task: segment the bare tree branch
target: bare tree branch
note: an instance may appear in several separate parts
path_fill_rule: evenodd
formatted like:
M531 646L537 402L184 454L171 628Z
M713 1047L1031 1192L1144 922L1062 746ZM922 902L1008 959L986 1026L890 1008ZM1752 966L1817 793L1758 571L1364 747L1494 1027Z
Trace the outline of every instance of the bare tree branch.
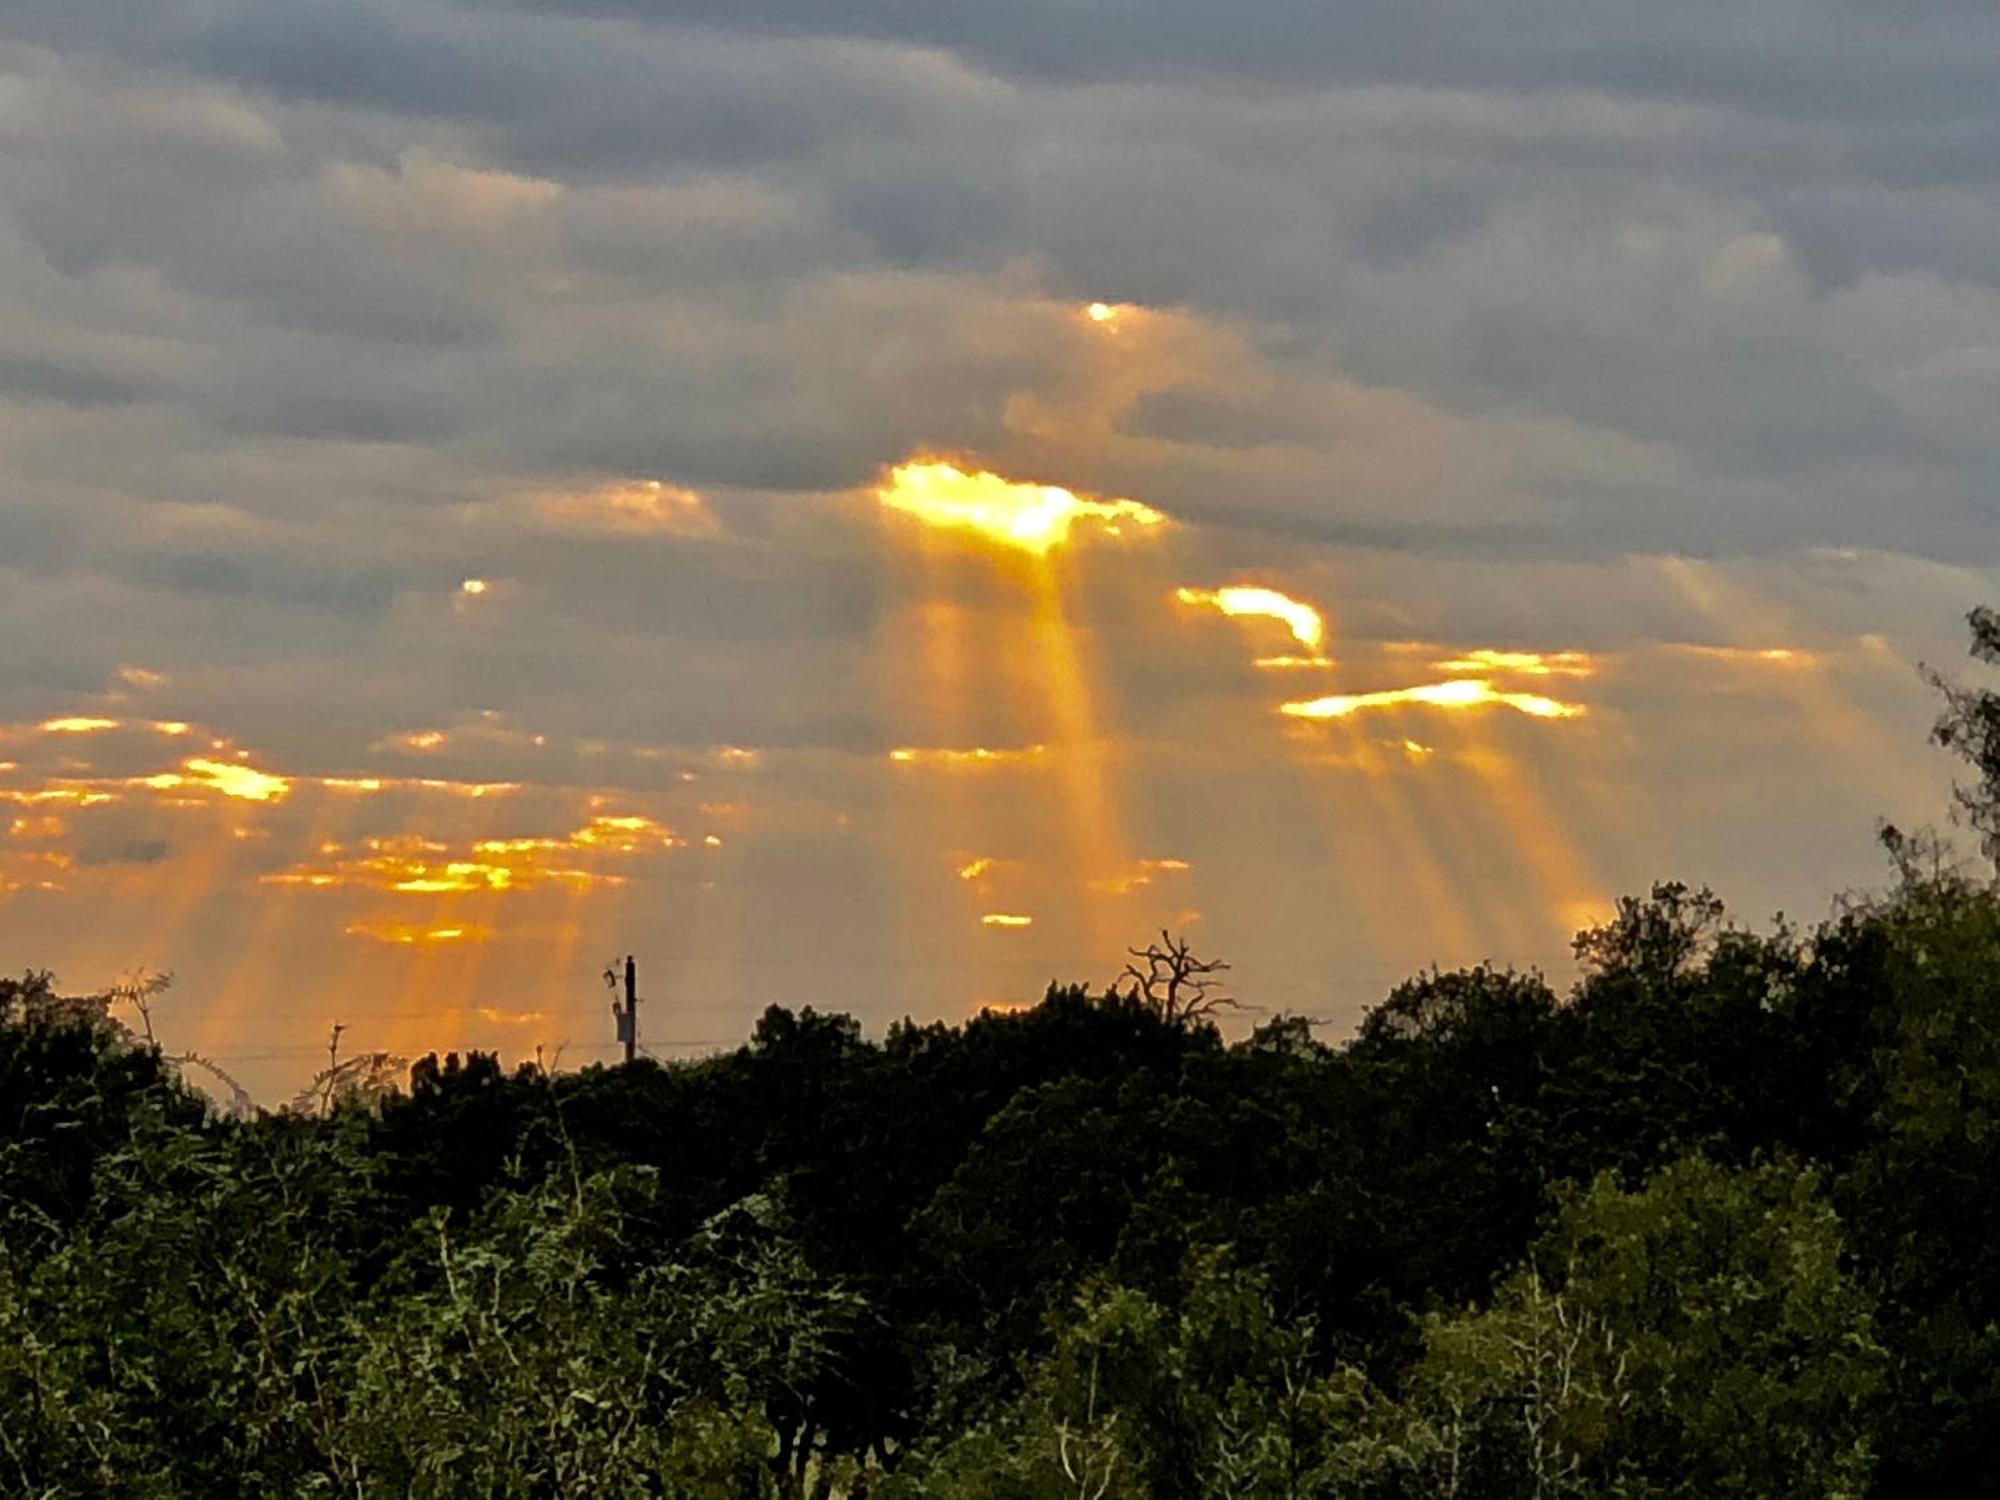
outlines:
M1215 977L1231 967L1224 961L1197 958L1185 938L1176 939L1163 929L1159 941L1140 949L1127 949L1134 962L1128 963L1111 986L1112 994L1118 994L1120 981L1132 982L1124 997L1148 1007L1169 1024L1186 1026L1211 1019L1220 1010L1238 1008L1239 1001L1222 990L1223 981Z

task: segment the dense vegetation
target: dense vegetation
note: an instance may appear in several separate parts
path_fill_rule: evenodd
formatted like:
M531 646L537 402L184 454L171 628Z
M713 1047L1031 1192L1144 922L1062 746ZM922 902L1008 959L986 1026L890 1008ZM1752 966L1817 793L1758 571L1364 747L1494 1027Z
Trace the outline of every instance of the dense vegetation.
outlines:
M1886 895L1846 900L1815 930L1737 928L1708 894L1665 883L1577 941L1584 977L1561 998L1538 977L1484 968L1418 976L1394 991L1346 1045L1322 1045L1301 1020L1273 1019L1236 1044L1159 991L1055 989L1033 1010L863 1036L849 1017L772 1007L741 1050L693 1062L552 1074L479 1056L424 1059L394 1093L330 1085L293 1110L236 1120L211 1109L102 1003L59 1000L44 975L0 983L0 1492L34 1495L1315 1496L1814 1495L1985 1493L2000 1460L2000 897L1918 839L1884 831L1899 877ZM1955 689L1941 735L1979 769L1966 811L1989 834L2000 769L2000 703ZM1980 615L1975 649L2000 655L2000 625Z

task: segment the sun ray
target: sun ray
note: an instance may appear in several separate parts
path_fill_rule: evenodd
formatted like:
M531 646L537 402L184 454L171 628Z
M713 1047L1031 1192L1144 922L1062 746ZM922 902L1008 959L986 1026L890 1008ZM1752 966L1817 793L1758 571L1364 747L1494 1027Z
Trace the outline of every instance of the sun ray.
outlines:
M1338 758L1356 768L1359 789L1385 829L1382 841L1385 867L1399 870L1402 884L1419 895L1432 948L1423 958L1431 962L1449 962L1492 949L1496 933L1482 920L1478 906L1470 900L1438 848L1439 830L1456 826L1433 805L1420 809L1412 803L1434 803L1433 785L1425 769L1394 765L1361 724L1342 722L1332 725Z
M1503 708L1530 720L1567 721L1585 717L1585 705L1497 685L1491 676L1479 675L1364 692L1340 693L1280 703L1278 713L1294 723L1316 725L1315 739L1335 744L1335 760L1357 765L1382 814L1395 828L1394 846L1431 907L1448 915L1452 930L1435 933L1440 942L1467 962L1467 938L1478 929L1481 957L1510 962L1544 953L1550 922L1565 923L1594 908L1599 886L1529 775L1507 754L1491 711ZM1541 653L1480 648L1437 663L1440 670L1542 677L1592 676L1597 663L1583 652ZM1512 899L1512 881L1484 882L1476 902L1464 894L1465 871L1497 855L1500 868L1528 866L1540 904ZM1400 744L1407 759L1392 776L1370 725L1392 725L1390 744ZM1438 852L1431 841L1442 828L1452 830L1458 847ZM1468 844L1468 831L1485 824L1496 836ZM1497 907L1509 910L1504 923L1492 919Z
M881 859L897 873L887 884L894 892L898 951L926 955L954 925L955 907L930 875L938 852L960 840L976 792L960 774L910 776L910 771L998 768L1006 761L1005 752L965 744L976 736L966 712L975 671L965 609L953 594L952 555L929 527L920 527L887 562L891 581L906 598L885 611L871 654L881 681L877 696L897 738L914 728L921 744L898 744L887 756L896 775L872 784L879 789Z
M1836 679L1825 656L1796 645L1803 631L1796 613L1774 602L1755 598L1747 589L1728 580L1716 566L1681 558L1664 558L1657 565L1681 598L1727 640L1727 649L1711 653L1733 665L1763 667L1771 673L1777 693L1790 700L1807 723L1871 784L1888 787L1906 778L1917 763L1919 741L1898 739L1860 709Z
M254 814L229 801L217 807L219 827L211 828L165 890L153 892L133 949L138 962L172 968L180 939L200 911L214 898L245 843L244 831L253 827ZM207 1027L203 1027L204 1046L207 1042Z
M1535 899L1517 905L1514 922L1523 934L1532 934L1526 947L1535 954L1553 950L1580 928L1600 918L1606 906L1604 886L1562 815L1546 796L1529 761L1508 751L1492 726L1460 718L1440 731L1450 744L1449 758L1468 772L1473 782L1473 804L1500 829L1505 866L1526 871Z
M456 942L440 946L431 1002L439 1009L429 1038L413 1045L405 1043L397 1049L407 1054L420 1048L427 1051L435 1047L463 1052L476 1039L468 1032L475 1005L481 998L480 983L492 949L491 942ZM449 928L492 931L499 924L495 907L506 897L490 889L461 899L448 917Z
M1111 930L1109 903L1095 898L1090 885L1110 879L1128 863L1111 755L1097 705L1100 691L1086 631L1080 624L1081 580L1066 564L1067 552L1081 542L1161 531L1168 518L1134 500L1097 498L1057 486L1026 483L940 461L917 459L888 471L875 493L883 511L915 519L920 553L951 542L954 559L963 559L969 542L988 560L982 581L1013 581L1012 597L1023 608L1027 671L1005 662L1007 679L1032 685L1009 707L1021 719L1040 720L1045 745L1014 747L1006 757L1045 755L1060 792L1061 810L1054 843L1068 851L1061 880L1075 893L1074 908L1091 954L1115 952L1123 938ZM989 748L943 750L934 746L900 746L890 757L902 765L974 770L1003 763L1002 752ZM957 673L959 682L935 701L958 704L991 689L969 681L959 661L936 660L933 668ZM969 843L969 829L955 819L945 849ZM997 645L1003 637L997 628L989 632Z
M556 902L558 912L553 937L548 944L542 979L536 991L551 1010L560 1013L565 1009L564 1001L588 980L595 984L595 972L585 973L579 957L585 935L584 924L585 909L591 898L589 888L572 884L560 892ZM597 1040L594 1036L545 1038L552 1047L567 1041L580 1043ZM610 1024L607 1013L606 1035Z
M1048 568L1036 577L1033 635L1039 656L1064 799L1071 863L1068 879L1082 890L1080 902L1091 963L1122 948L1124 935L1114 931L1105 902L1088 899L1090 883L1108 878L1127 863L1127 846L1109 762L1109 748L1097 721L1095 675L1072 621L1065 578Z
M205 1010L198 1045L203 1052L218 1056L238 1045L238 1028L251 1003L250 977L259 972L271 943L289 919L296 919L298 889L259 881L246 888L238 900L250 906L248 933ZM355 801L321 791L305 830L302 846L313 851L344 836L359 812Z

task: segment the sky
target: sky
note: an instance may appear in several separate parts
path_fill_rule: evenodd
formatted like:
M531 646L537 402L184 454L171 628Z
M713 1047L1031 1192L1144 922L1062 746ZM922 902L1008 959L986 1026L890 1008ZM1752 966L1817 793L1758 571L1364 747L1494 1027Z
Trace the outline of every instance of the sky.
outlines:
M1569 935L1658 878L1712 885L1745 921L1820 916L1840 892L1883 883L1875 826L1942 821L1953 767L1924 740L1936 706L1919 664L1961 670L1966 610L2000 598L2000 9L1961 1L1461 0L939 4L932 0L97 0L13 0L0 11L0 968L52 968L70 991L170 970L156 1026L275 1101L309 1078L337 1021L348 1050L482 1048L582 1065L615 1055L604 966L637 955L643 1043L663 1058L735 1045L768 1003L851 1011L870 1029L1032 1001L1052 979L1102 984L1162 929L1227 962L1245 1017L1298 1012L1336 1038L1412 971L1486 961L1569 975Z

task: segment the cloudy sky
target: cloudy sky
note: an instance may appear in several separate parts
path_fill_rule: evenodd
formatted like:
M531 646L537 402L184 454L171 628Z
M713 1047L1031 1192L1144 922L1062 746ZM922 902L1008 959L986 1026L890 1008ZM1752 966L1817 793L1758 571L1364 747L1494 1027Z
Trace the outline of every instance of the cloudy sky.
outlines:
M276 1098L307 1076L335 1019L353 1046L610 1055L605 960L639 955L647 1043L664 1055L734 1043L767 1002L851 1009L872 1028L1032 998L1050 978L1102 980L1162 926L1231 961L1242 998L1345 1028L1403 972L1487 959L1565 974L1569 931L1656 877L1710 883L1753 921L1880 880L1873 824L1941 819L1951 770L1923 741L1932 710L1918 662L1959 667L1963 611L2000 595L2000 9L1965 2L1458 0L939 4L934 1L10 0L0 28L0 962L92 988L140 965L177 976L160 1027Z

